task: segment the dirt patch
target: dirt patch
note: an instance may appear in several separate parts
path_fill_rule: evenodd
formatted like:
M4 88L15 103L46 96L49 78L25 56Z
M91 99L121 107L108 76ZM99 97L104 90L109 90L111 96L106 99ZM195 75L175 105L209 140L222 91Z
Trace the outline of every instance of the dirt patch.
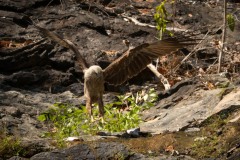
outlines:
M168 133L164 134L156 135L152 137L139 138L133 139L122 139L118 140L120 141L127 146L132 150L139 153L146 154L151 154L158 155L164 153L164 154L168 153L171 154L174 150L179 151L182 153L184 152L184 149L190 147L190 145L193 141L193 136L189 134L187 134L183 132L180 132L176 133Z

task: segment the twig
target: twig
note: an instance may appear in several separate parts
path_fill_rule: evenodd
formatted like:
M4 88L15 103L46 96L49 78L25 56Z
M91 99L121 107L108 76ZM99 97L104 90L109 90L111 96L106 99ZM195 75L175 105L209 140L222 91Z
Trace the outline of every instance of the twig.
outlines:
M193 51L192 51L181 61L180 65L185 61L197 51L202 49L201 47L200 49L198 48L201 43L205 40L210 31L208 31L204 36L200 42L194 47ZM224 26L222 24L216 31L216 32Z
M122 14L122 18L123 17L131 21L136 25L147 27L154 28L156 28L156 26L144 23L139 22L136 18L125 16L127 15ZM173 31L177 31L184 32L188 30L179 28L172 27L167 27L166 29L171 31L175 30Z
M206 37L209 33L211 31L208 31L204 36L202 39L194 48L180 63L173 69L173 72L175 72L188 58L197 52L198 51L203 49L198 47L200 46L200 44L204 41Z
M226 0L224 0L223 4L224 2L224 13L223 28L222 39L222 43L219 55L219 60L218 69L218 73L222 72L221 71L221 66L223 59L223 50L225 41L226 31L226 16L227 12L226 14L227 3Z
M122 17L123 17L131 21L136 25L143 26L147 26L152 28L156 28L156 26L144 23L139 22L138 20L132 17L129 17L123 14L122 13Z
M95 7L104 13L109 17L109 15L105 10L100 8L101 7L98 7L96 2L94 2L95 6L93 7Z
M197 53L195 52L199 50L198 46L199 48L199 46L203 41L203 39L204 41L207 35L208 35L210 31L208 31L200 42L194 47L193 51L188 54L181 62L180 64L181 64L185 61L191 56L195 53Z
M64 7L63 4L64 2L66 6L66 2L64 0L60 0L60 2L63 10ZM51 0L47 5L45 8L49 6L53 1L54 0Z
M234 15L237 21L240 22L240 21L237 16L238 15Z

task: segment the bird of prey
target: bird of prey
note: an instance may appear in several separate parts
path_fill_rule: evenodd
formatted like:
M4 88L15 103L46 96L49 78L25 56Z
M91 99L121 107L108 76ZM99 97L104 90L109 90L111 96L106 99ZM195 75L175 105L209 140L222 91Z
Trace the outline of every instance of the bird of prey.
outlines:
M62 38L57 34L39 26L35 24L33 25L45 36L65 47L70 49L76 54L76 58L84 72L84 94L86 98L86 106L88 114L92 116L92 104L96 102L98 103L99 111L99 116L103 118L104 112L103 98L104 88L104 82L115 85L119 85L123 83L130 78L138 74L147 67L147 65L151 63L151 61L159 57L160 56L165 55L184 47L183 46L197 44L191 40L178 41L177 39L172 38L159 41L150 44L146 43L138 46L125 52L124 54L112 62L109 66L104 69L97 65L89 66L88 65L76 46L71 41Z

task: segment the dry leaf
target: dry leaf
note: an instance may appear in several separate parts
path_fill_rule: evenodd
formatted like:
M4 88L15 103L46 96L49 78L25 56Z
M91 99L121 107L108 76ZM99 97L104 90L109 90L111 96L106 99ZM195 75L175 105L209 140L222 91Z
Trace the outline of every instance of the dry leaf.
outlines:
M1 40L0 43L0 48L18 48L23 47L33 42L32 40L27 40L23 42L18 42L11 40Z
M151 15L151 9L138 9L139 12L143 15Z
M106 53L108 55L113 55L118 53L118 51L114 50L104 51L103 49L102 52Z
M174 151L174 147L171 145L165 148L166 153L167 152L173 152Z

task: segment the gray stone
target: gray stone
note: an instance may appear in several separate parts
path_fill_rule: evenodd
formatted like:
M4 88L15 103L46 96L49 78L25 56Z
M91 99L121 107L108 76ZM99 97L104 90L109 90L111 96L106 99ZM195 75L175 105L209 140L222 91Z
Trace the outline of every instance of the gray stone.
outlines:
M17 156L14 156L8 159L9 160L27 160L27 158L25 158Z
M172 102L174 101L173 96L167 98L162 100L158 105L148 110L143 113L143 117L146 117L147 122L143 122L140 126L140 130L143 132L150 132L153 134L157 134L162 133L168 131L172 132L176 131L183 130L190 126L193 127L198 125L209 117L219 112L227 109L236 108L240 108L240 88L236 87L233 91L230 87L230 93L226 95L222 99L221 95L225 89L220 88L211 90L201 90L203 89L192 90L191 94L185 92L190 96L182 95L183 99L174 103ZM176 94L180 97L182 92L179 90ZM168 106L167 108L164 106Z
M149 157L141 154L135 153L133 153L130 151L123 145L119 143L109 142L90 142L92 143L84 144L79 144L75 146L65 149L52 151L50 152L44 152L37 154L30 158L30 160L50 160L54 159L61 160L66 160L70 159L74 160L83 159L103 159L101 160L110 159L120 159L139 160L159 160L157 159L166 160L194 160L194 159L188 156L182 156L184 155L176 156L169 156L163 155L155 157Z
M64 160L71 159L75 160L80 159L125 159L130 156L131 156L131 154L126 148L126 147L121 144L115 143L106 143L102 142L98 143L93 142L89 144L80 144L70 148L57 151L39 153L30 158L30 160L41 160L46 159L44 160L59 159Z

